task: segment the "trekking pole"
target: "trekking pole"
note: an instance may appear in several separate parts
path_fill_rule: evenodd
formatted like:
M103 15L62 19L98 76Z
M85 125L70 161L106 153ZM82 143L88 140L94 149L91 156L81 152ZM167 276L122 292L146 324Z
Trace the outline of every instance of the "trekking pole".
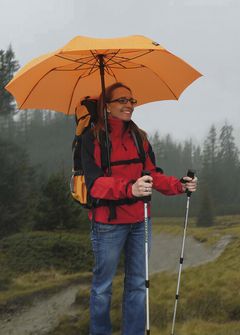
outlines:
M146 334L149 335L150 335L150 327L149 308L149 289L150 285L149 278L149 274L148 257L149 259L148 250L148 246L149 242L148 235L148 204L151 200L151 196L145 196L144 198L143 196L144 206L144 220L145 226L144 224L145 230L145 277L146 297ZM150 175L150 172L145 170L142 172L142 176L146 175Z
M184 227L182 243L180 259L178 276L176 293L176 297L175 301L174 310L173 316L172 327L171 335L174 335L175 321L176 319L177 307L179 296L180 283L182 267L183 266L185 241L186 237L187 228L188 222L188 218L189 208L191 193L193 193L187 190L186 189L187 197L187 201L185 217ZM189 177L194 178L195 171L191 170L188 170L187 175ZM185 183L187 182L183 179L179 180L183 183Z

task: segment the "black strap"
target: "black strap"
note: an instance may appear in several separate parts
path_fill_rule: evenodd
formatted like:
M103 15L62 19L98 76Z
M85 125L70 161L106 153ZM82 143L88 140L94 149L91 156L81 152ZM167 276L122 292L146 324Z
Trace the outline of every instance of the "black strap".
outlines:
M107 152L107 148L106 133L104 131L100 131L99 134L99 141L101 156L101 166L102 170L106 172L106 171L108 168ZM111 143L109 140L110 149L109 147L110 157L111 155L111 150L112 148Z
M78 125L78 123L82 120L83 120L88 116L91 114L86 114L82 116L78 119L77 120L77 116L75 113L75 117L76 125Z
M139 133L132 130L131 134L138 152L139 158L132 159L128 160L122 160L109 163L112 166L131 164L135 164L142 163L144 168L146 158L146 154L144 150L143 143L142 139ZM106 206L109 208L109 216L108 220L110 221L116 218L116 206L126 205L130 205L135 203L143 199L138 198L124 198L126 199L121 199L113 201L114 200L108 200L98 199L97 202L93 202L93 207ZM106 144L106 134L103 132L101 132L100 135L101 160L101 166L104 172L107 168L106 149L107 151ZM109 140L110 144L110 153L111 151L111 143Z
M142 160L139 158L134 158L136 159L124 160L119 161L111 162L111 166L123 165L130 164L142 163Z
M108 206L110 206L110 204L113 204L114 206L129 205L133 204L139 201L142 201L142 198L139 198L135 197L133 198L127 198L116 200L97 199L93 199L93 207Z
M131 134L133 139L138 152L138 154L142 163L143 163L143 167L145 164L146 159L146 155L143 145L143 141L139 133L140 132L134 132L136 131L131 130Z
M91 122L96 123L97 121L97 115L98 117L97 108L97 100L93 99L92 99L89 97L85 97L85 99L81 101L81 105L87 106L86 107L91 117Z
M76 134L72 144L72 148L73 162L73 170L76 171L82 169L81 154L82 136L77 136Z

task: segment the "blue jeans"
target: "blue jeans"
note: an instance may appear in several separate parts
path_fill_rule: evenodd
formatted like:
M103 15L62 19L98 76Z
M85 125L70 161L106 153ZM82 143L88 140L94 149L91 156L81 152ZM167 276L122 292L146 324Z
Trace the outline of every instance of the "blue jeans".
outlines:
M119 261L122 250L124 250L125 260L125 269L124 288L122 306L122 335L144 335L145 331L145 296L146 292L145 283L145 237L144 222L133 224L105 224L94 222L92 225L92 232L91 237L93 250L95 258L95 266L93 270L93 279L90 300L90 335L111 335L112 328L110 317L110 310L112 291L112 283ZM149 251L151 242L151 221L149 220L148 228L149 242Z

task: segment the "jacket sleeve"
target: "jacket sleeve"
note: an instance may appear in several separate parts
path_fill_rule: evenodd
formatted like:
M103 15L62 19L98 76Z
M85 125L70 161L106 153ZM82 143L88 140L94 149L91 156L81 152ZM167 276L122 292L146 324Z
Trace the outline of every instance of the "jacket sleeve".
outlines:
M146 147L147 152L145 164L145 169L149 171L153 179L153 188L158 191L165 195L175 195L184 193L183 188L182 190L182 185L179 179L173 176L168 176L163 173L159 172L157 172L157 169L155 163L155 159L150 159L155 156L154 155L151 145L147 142Z
M95 151L94 138L90 131L87 131L83 136L82 140L81 155L82 165L85 177L86 185L89 192L92 197L97 199L116 200L127 198L132 198L131 186L133 182L128 180L124 178L118 177L104 176L104 173L100 166L100 156L99 158L99 162L96 162Z

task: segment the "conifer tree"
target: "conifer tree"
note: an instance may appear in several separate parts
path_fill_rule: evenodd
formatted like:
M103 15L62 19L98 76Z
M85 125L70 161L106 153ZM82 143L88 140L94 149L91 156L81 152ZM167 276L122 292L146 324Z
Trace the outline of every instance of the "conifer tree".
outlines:
M203 150L202 165L202 169L200 175L201 184L208 185L209 196L212 200L214 206L217 202L218 193L218 189L217 189L219 182L220 177L219 173L218 154L218 144L216 127L213 124L210 129L207 137L204 143Z
M39 197L39 202L36 211L34 229L37 230L59 230L78 229L82 231L89 231L89 225L87 217L86 212L82 210L81 206L74 201L71 196L68 183L65 176L62 172L59 172L51 175L45 184L43 184L42 191Z
M9 47L6 51L2 50L0 50L0 111L1 115L6 114L4 115L8 115L15 111L15 108L14 99L10 93L3 88L7 85L7 84L12 78L14 74L18 69L19 68L19 64L17 60L15 59L15 55L13 51L11 46L9 46Z
M209 131L207 138L204 143L203 154L203 168L204 176L210 178L215 174L216 170L218 154L217 134L216 129L214 125L212 125Z
M221 176L218 187L218 200L220 204L220 209L222 214L226 214L229 212L236 212L238 207L238 211L239 213L240 190L239 192L240 178L240 166L239 151L235 143L235 140L233 134L233 127L226 123L221 129L219 139L219 150L218 154L219 172Z
M214 212L213 205L211 197L208 186L203 184L201 185L200 194L200 203L199 210L197 218L197 226L208 227L213 225L214 223Z
M0 238L12 234L16 233L24 229L31 224L32 216L32 210L34 199L35 183L34 185L35 178L35 174L29 164L28 157L25 150L14 144L9 142L10 141L0 139L0 214Z
M18 61L15 58L15 56L11 46L5 51L0 49L0 127L1 135L12 139L12 134L14 134L14 126L13 117L15 109L15 104L13 96L4 88L6 85L12 78L15 72L19 67Z

